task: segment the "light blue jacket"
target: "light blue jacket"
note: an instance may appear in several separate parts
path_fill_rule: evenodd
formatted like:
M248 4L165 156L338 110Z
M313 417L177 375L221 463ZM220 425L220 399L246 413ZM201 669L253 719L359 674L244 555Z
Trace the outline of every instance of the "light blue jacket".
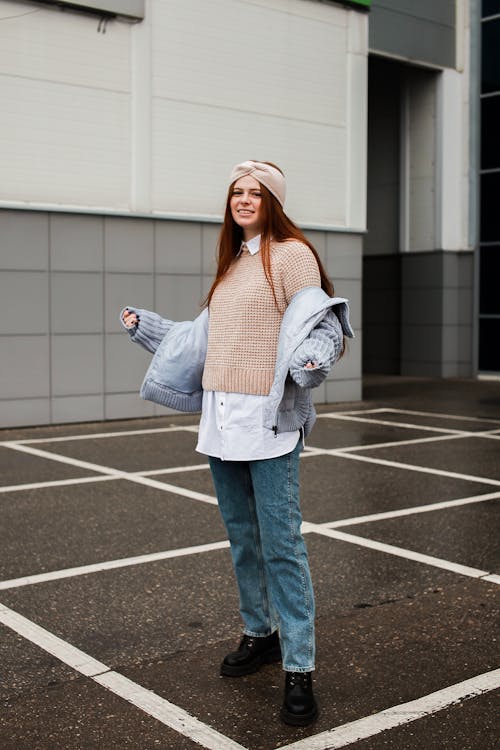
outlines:
M328 296L321 288L311 286L302 289L294 295L283 316L279 337L274 378L264 409L264 426L276 433L303 429L307 437L315 421L315 412L310 389L319 385L325 378L334 362L339 358L343 348L343 336L354 337L349 320L348 299ZM140 394L143 398L177 410L191 412L200 410L202 403L202 378L207 348L209 313L206 308L192 321L176 322L170 321L150 311L127 306L128 310L137 314L140 324L128 330L132 341L140 344L154 355L141 387ZM307 361L314 361L317 366L313 369L305 369Z

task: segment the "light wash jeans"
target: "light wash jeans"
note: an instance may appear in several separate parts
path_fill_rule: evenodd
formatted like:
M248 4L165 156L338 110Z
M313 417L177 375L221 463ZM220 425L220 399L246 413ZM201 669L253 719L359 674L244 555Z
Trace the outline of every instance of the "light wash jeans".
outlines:
M300 529L302 522L299 498L299 458L302 440L292 452L276 458L244 462L225 461L209 456L210 466L220 509L229 537L233 562L240 594L240 609L246 635L266 636L278 629L283 659L283 670L305 673L314 669L315 642L314 629L314 598L306 548Z

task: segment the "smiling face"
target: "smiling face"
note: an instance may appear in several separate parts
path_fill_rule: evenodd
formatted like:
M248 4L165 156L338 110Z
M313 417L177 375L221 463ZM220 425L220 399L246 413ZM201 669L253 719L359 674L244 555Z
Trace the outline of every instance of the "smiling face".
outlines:
M243 230L244 241L256 236L261 233L261 210L262 196L260 183L254 178L249 175L245 175L237 180L234 185L230 199L230 206L232 218Z

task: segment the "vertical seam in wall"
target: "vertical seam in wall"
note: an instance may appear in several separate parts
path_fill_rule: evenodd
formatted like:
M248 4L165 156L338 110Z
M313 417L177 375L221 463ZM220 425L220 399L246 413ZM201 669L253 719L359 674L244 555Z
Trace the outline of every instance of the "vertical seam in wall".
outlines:
M199 230L199 306L201 306L203 299L203 288L204 284L203 269L203 224L200 222L198 226Z
M158 220L153 218L153 267L152 271L153 275L153 310L157 310L156 297L156 291L157 283L156 285L157 273L157 266L158 251L157 247L158 239ZM159 411L156 404L153 404L153 416L159 416Z
M102 421L106 420L106 410L107 406L106 391L107 373L106 362L107 342L106 319L106 279L107 281L105 258L105 216L101 215L101 231L102 249L101 266L102 288L101 294L102 300L102 319L101 323L102 327L102 375L103 379L102 384Z
M51 253L51 247L52 237L51 232L52 214L47 212L47 233L48 253L47 264L48 308L48 361L49 399L49 424L53 424L53 387L52 340L53 335L52 328L52 276Z

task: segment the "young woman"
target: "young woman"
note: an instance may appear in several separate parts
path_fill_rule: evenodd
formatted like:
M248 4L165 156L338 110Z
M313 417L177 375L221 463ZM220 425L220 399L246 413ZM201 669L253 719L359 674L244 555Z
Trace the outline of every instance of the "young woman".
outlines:
M223 225L219 240L218 269L203 312L187 329L144 310L128 307L122 313L122 320L134 339L157 355L143 386L145 397L185 410L202 409L197 450L208 455L220 511L227 530L240 596L240 610L245 629L237 650L226 655L219 668L222 676L235 677L252 673L266 663L282 660L286 680L281 716L287 724L306 726L319 714L312 687L312 673L315 667L314 598L306 548L302 537L299 492L299 456L302 442L315 421L310 389L320 383L343 350L343 335L352 336L346 300L332 297L334 291L317 254L298 227L284 214L285 179L280 169L269 162L246 161L232 170ZM186 374L184 351L197 363L199 372Z

